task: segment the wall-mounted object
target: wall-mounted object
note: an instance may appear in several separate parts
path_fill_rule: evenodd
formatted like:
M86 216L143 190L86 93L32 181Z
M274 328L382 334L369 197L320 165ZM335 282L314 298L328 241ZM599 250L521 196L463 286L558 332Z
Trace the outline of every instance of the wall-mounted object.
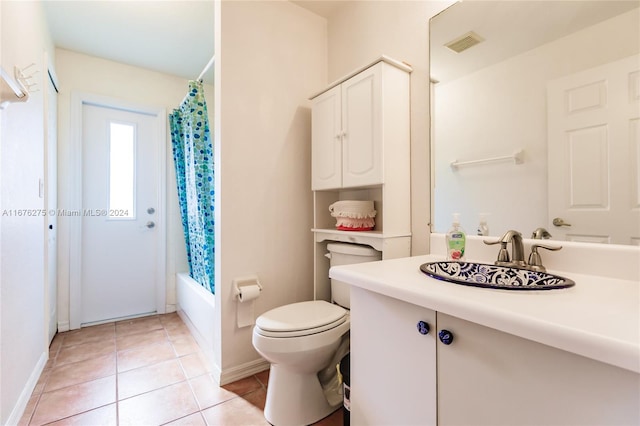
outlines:
M461 161L455 160L449 164L454 171L456 169L462 166L483 164L495 162L511 161L515 164L521 164L524 162L523 158L524 154L524 150L519 150L512 155L496 157L481 159L465 161Z
M29 93L35 91L36 82L30 82L36 71L26 76L26 71L36 64L32 64L22 69L21 69L14 65L14 72L12 77L4 68L0 67L0 109L5 109L10 103L19 102L27 102L29 98Z
M254 306L254 302L260 295L262 290L262 286L257 276L254 275L250 276L233 279L233 293L238 302L237 309L237 327L241 328L253 325L255 324Z

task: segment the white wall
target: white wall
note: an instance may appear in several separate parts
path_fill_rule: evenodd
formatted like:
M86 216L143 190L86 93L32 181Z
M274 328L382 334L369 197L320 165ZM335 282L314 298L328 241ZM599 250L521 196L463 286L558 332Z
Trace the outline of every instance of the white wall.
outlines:
M182 78L61 49L56 49L56 64L60 92L58 96L59 113L58 152L59 173L58 192L58 209L73 209L71 189L73 188L71 171L70 128L71 93L75 91L118 99L126 102L164 108L168 114L181 103L188 90L188 81ZM166 201L167 223L166 302L168 311L175 310L175 272L188 271L177 195L174 164L171 149L169 124L167 119L167 139L165 143L167 174L166 184L167 188ZM69 243L70 221L80 219L76 217L59 217L59 234L58 311L60 330L69 329ZM205 84L205 91L210 117L213 113L213 86Z
M219 361L223 373L261 359L251 344L251 327L236 328L236 302L232 293L232 279L250 274L258 274L264 289L255 306L256 316L274 307L294 302L313 299L313 279L312 198L310 179L310 152L311 116L309 96L324 87L327 81L326 21L319 17L289 2L273 1L221 2L220 22L216 26L216 118L220 123L215 133L216 154L222 160L217 162L216 191L217 202L216 243L216 306L221 307L221 335Z
M435 129L436 170L435 179L435 231L446 232L450 226L452 212L461 212L461 223L468 233L475 233L480 212L488 212L490 235L500 235L509 229L518 229L527 236L540 225L549 229L547 194L547 83L560 77L626 57L638 52L639 39L625 36L637 33L639 12L634 10L453 81L436 85L435 98L437 115ZM502 163L451 170L449 163L455 159L470 160L511 154L519 149L525 149L524 163L520 165Z
M430 193L429 116L429 19L451 4L453 1L345 1L337 13L328 19L329 37L329 79L333 81L383 54L410 64L414 70L411 76L411 192L412 226L412 255L426 254L429 250Z
M48 357L45 327L44 260L45 218L41 216L16 216L11 213L20 210L33 212L43 208L44 203L39 194L39 179L44 179L44 108L43 95L47 86L47 68L43 61L45 50L52 58L54 54L40 2L11 2L1 1L0 5L1 33L1 66L12 75L14 64L22 68L34 63L30 71L38 71L34 79L39 90L33 93L28 102L12 104L0 112L1 128L0 151L0 180L2 184L0 202L0 233L1 237L0 282L0 424L17 423Z

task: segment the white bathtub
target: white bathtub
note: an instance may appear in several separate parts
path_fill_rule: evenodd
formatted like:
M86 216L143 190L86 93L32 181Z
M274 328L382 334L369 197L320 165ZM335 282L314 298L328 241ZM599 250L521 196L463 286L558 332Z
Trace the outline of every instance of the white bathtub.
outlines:
M176 273L176 280L177 306L177 313L189 328L194 337L209 359L212 366L216 366L214 359L215 329L215 296L204 288L186 273Z

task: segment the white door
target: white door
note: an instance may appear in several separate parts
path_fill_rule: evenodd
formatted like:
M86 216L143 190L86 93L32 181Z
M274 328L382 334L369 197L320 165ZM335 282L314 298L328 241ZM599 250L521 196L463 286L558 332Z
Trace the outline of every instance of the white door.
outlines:
M156 116L95 105L83 104L82 165L81 296L81 325L157 312L157 282L161 279L159 270L160 254L158 248L161 244L158 228L165 225L159 222L159 161L164 145L161 140Z
M342 184L342 155L341 98L341 87L337 86L313 99L312 112L312 190L341 188Z
M52 341L57 331L57 226L57 125L57 90L49 74L46 96L46 125L45 168L46 172L45 191L45 207L47 213L45 224L46 228L45 232L47 240L45 259L47 270L46 274L47 314L48 344Z
M550 82L548 86L548 139L549 229L555 239L622 244L640 244L640 183L638 171L640 131L640 60L637 55ZM560 221L571 225L559 225Z
M381 62L351 78L342 84L342 109L343 147L342 151L343 171L342 183L343 187L349 187L381 184L383 180L382 167L382 113L381 84L383 63Z

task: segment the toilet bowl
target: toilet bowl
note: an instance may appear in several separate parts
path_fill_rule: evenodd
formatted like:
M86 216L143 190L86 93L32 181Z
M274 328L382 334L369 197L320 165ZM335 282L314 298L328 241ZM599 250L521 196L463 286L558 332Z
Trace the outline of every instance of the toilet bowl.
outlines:
M331 287L333 303L321 300L294 303L276 308L266 312L257 318L252 337L253 346L271 365L264 414L267 421L276 426L295 426L308 425L326 417L341 406L342 398L330 387L324 388L319 377L319 373L335 367L335 363L348 351L348 343L350 324L349 309L350 305L348 284L335 280L331 280ZM342 243L329 243L327 247L332 266L381 260L381 253L369 247Z

